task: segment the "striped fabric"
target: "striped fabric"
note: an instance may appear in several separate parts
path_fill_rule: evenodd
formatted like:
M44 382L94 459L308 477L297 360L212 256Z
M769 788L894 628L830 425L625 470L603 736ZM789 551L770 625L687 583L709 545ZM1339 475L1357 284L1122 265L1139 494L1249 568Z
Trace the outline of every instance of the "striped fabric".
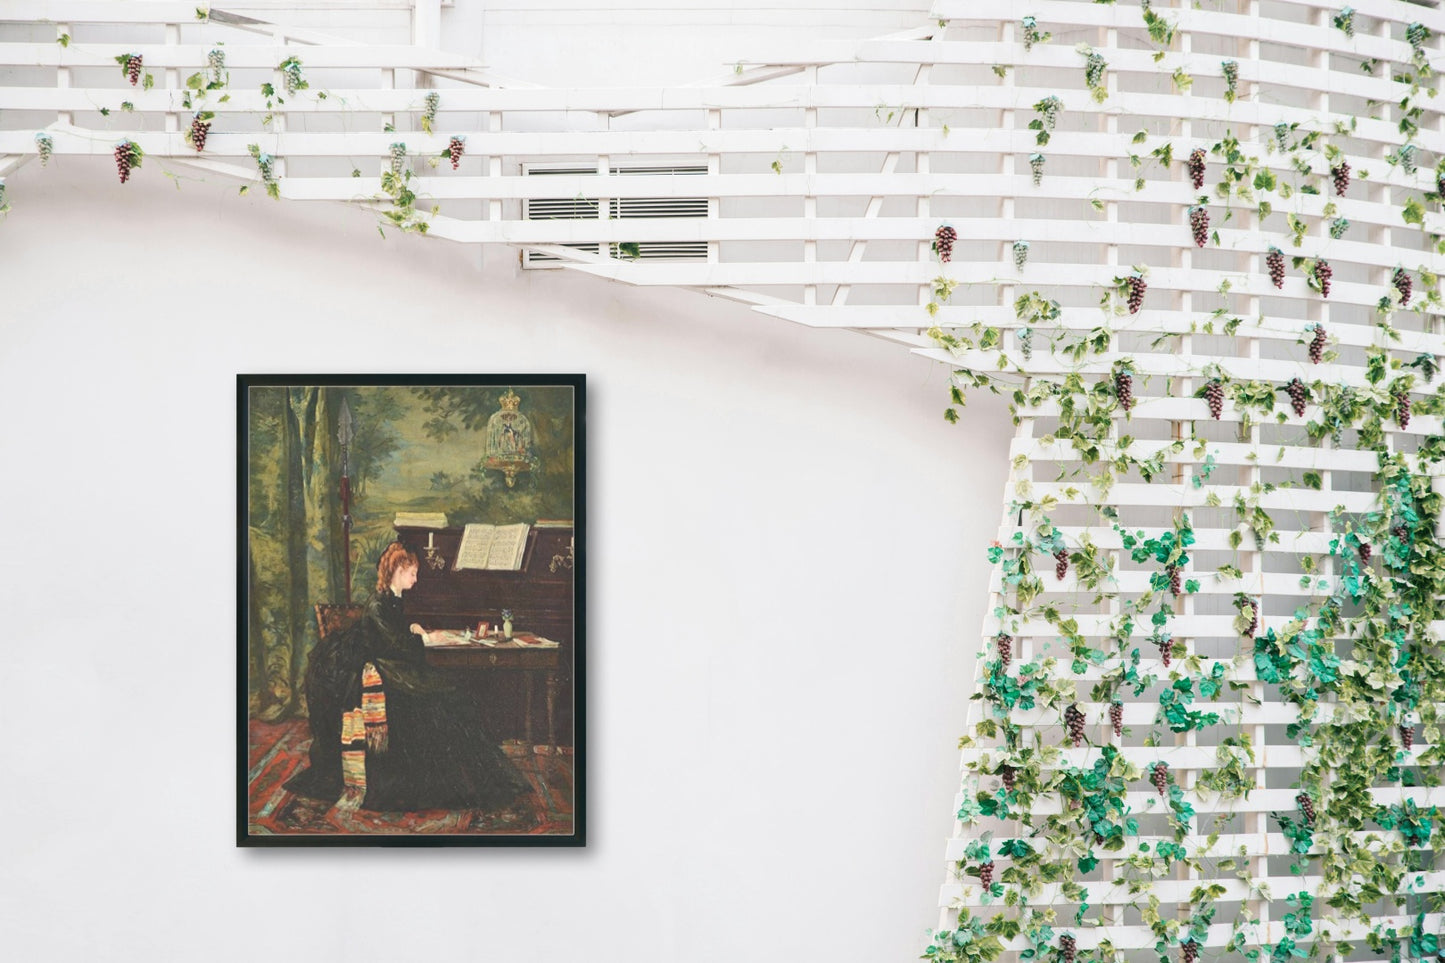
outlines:
M371 662L364 665L362 675L362 694L361 711L364 719L366 745L369 750L380 754L388 750L388 732L385 697L381 677Z
M366 752L385 752L388 744L388 734L385 698L381 678L373 664L368 662L363 666L361 706L343 713L340 741L342 748L342 769L344 788L342 807L354 810L364 798L367 784L366 767Z
M355 811L363 800L366 792L365 725L363 712L359 708L343 713L341 739L342 746L341 761L344 788L342 798L338 803L339 808L348 811Z

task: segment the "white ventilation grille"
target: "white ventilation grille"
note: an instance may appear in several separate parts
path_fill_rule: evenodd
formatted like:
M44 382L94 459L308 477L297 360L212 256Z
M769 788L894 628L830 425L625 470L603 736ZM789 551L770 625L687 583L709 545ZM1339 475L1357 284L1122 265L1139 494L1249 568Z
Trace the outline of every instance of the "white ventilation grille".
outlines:
M708 197L630 197L608 199L607 220L682 218L706 218L708 214ZM663 241L631 242L620 240L609 244L609 255L615 258L646 260L686 260L705 261L707 257L707 241ZM528 220L595 220L599 218L599 199L580 197L566 198L537 198L524 201L524 217ZM705 165L687 166L636 166L613 168L610 173L620 175L702 175L708 173ZM582 168L529 168L525 172L528 176L591 175L598 173L595 167ZM560 258L529 250L525 260L526 266L556 265ZM598 243L569 243L562 246L594 254L601 253ZM625 235L625 228L618 226L618 237Z

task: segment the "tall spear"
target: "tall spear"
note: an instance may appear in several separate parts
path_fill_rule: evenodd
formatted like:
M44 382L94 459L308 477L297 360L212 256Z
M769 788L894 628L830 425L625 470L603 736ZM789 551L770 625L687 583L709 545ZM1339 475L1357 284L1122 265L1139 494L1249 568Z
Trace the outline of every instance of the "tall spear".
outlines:
M348 607L351 603L351 562L349 540L352 521L350 513L349 447L354 437L353 419L345 398L343 397L339 415L338 440L341 446L342 463L341 467L340 492L342 511L343 537L343 551L345 570L345 602Z

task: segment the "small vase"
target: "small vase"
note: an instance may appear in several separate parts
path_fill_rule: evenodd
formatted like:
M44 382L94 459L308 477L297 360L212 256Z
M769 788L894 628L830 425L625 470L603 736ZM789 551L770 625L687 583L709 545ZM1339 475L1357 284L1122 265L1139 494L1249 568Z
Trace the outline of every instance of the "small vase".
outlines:
M513 628L511 620L504 620L502 624L502 632L504 639L509 640L513 638Z

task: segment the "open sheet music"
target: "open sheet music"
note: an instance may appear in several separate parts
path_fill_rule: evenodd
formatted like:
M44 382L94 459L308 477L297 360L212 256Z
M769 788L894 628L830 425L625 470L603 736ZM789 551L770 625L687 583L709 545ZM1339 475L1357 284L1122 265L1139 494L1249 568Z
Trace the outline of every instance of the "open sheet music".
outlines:
M512 525L469 524L465 526L454 567L458 571L465 569L515 571L520 570L530 528L525 522Z

